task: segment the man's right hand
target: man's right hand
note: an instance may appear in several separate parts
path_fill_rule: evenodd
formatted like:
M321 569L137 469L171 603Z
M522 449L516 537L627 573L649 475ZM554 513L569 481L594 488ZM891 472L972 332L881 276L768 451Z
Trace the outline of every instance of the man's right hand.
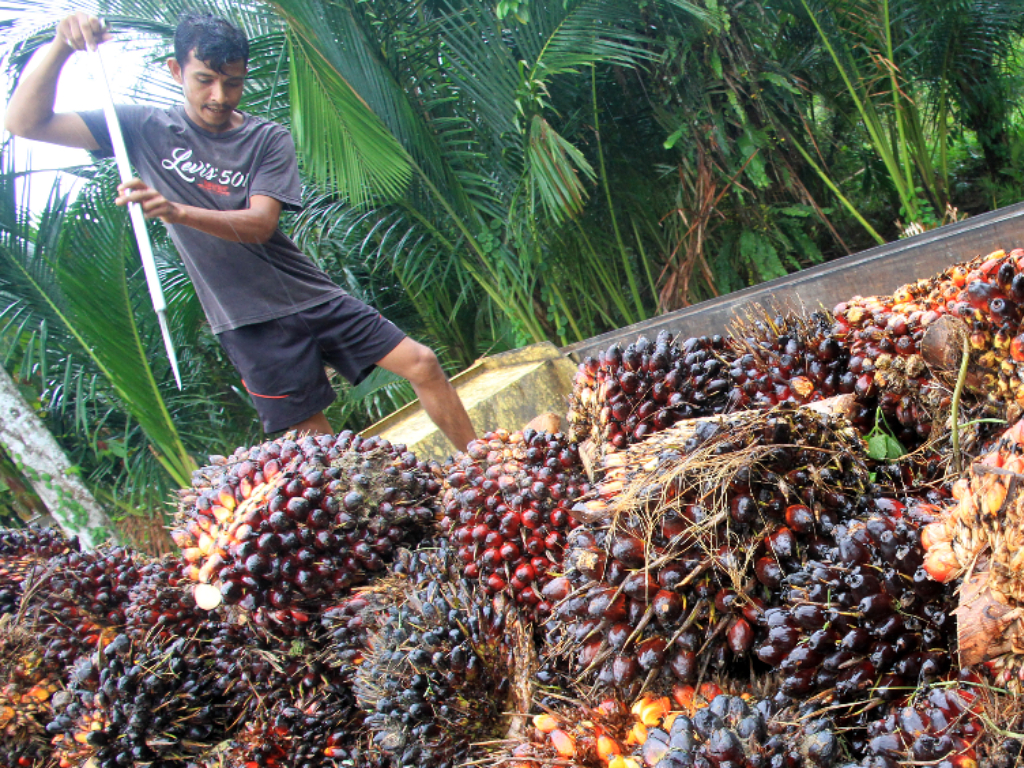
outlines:
M53 42L44 49L38 64L21 78L8 103L4 118L4 126L13 135L64 146L95 150L100 147L79 114L75 113L54 113L57 83L63 66L75 52L93 48L109 39L110 34L99 19L82 11L60 20Z
M110 39L111 35L101 20L84 12L78 12L62 19L58 25L54 43L62 43L73 50L81 51L94 49L98 45Z

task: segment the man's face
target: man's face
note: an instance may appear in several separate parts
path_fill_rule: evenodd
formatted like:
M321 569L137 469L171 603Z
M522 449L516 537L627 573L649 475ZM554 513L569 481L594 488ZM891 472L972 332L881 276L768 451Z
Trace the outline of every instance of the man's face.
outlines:
M231 62L224 65L223 72L219 72L190 54L183 67L173 58L167 62L174 79L182 85L186 112L189 118L199 126L211 132L221 132L236 127L241 123L242 117L233 112L241 100L247 67L244 61Z

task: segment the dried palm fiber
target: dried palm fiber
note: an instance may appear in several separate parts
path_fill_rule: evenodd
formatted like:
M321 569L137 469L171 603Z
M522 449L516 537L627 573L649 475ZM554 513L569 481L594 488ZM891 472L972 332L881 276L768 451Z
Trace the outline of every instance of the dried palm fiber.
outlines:
M751 411L681 423L621 452L604 456L605 476L594 499L576 505L573 512L589 524L572 532L565 561L566 574L548 586L550 600L559 600L548 628L548 665L569 669L582 689L616 690L627 698L669 687L676 681L695 683L708 668L724 669L749 655L763 610L782 602L784 579L832 545L827 536L838 524L853 518L871 491L862 442L847 421L804 408L781 407L764 412Z
M514 713L527 711L530 694L529 679L536 666L529 628L505 597L487 595L475 581L453 578L452 557L442 552L417 553L406 575L398 575L376 586L391 592L390 607L380 617L380 624L370 634L366 651L356 673L355 691L360 705L368 714L366 723L374 734L374 742L398 768L454 766L486 754L486 746L474 746L503 738L514 725Z
M535 716L527 740L507 745L505 763L516 768L537 768L568 764L598 768L690 768L694 766L722 767L786 765L828 768L840 753L840 744L828 721L811 706L800 712L793 710L782 711L768 700L752 697L749 693L731 695L716 691L696 706L666 697L644 695L630 706L613 696L591 707L579 702L562 702Z
M572 503L590 489L577 448L564 435L528 430L521 432L489 431L482 440L475 440L446 467L442 502L444 514L439 526L456 547L465 578L477 580L490 595L500 593L513 600L530 618L541 620L550 613L551 605L542 595L546 585L560 569L566 535L578 524L568 512Z
M195 472L192 488L182 492L176 528L171 532L189 566L185 573L195 582L214 586L223 600L252 613L255 623L274 631L301 634L310 612L347 593L351 587L383 571L396 548L403 542L417 540L436 517L435 499L441 485L425 465L403 447L375 438L364 439L346 431L335 437L305 437L297 441L288 436L248 449L239 449L232 456Z
M11 614L0 617L0 762L6 766L42 766L50 760L52 751L46 729L53 717L53 699L61 687L61 666L45 661L32 626L26 623L24 615Z

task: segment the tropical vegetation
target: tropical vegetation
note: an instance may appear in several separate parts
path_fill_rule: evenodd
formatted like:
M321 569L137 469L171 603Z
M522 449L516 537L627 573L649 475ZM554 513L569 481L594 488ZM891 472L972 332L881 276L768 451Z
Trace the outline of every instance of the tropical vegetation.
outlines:
M289 125L295 138L306 185L306 207L284 225L335 280L436 349L453 372L492 352L543 341L563 345L964 216L1019 201L1024 172L1020 54L1024 3L957 0L490 0L276 0L201 4L238 22L252 38L251 75L243 108ZM170 305L168 317L187 381L178 392L166 364L126 218L110 204L113 176L104 161L80 170L84 189L71 199L56 187L43 211L29 211L16 194L9 144L0 183L0 357L101 501L118 515L154 515L200 460L258 438L252 411L205 321L183 269L159 223L151 228ZM151 63L132 98L159 105L176 98L161 68L177 16L193 3L109 0L80 5L103 16ZM68 7L49 0L21 1L0 33L12 84ZM405 384L379 371L355 389L339 381L342 397L329 415L337 426L363 427L412 397ZM17 488L17 474L0 458L0 479Z

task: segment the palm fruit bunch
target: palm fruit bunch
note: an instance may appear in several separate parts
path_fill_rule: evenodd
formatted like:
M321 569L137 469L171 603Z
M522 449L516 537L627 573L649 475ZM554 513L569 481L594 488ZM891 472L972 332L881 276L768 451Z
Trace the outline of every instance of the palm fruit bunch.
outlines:
M472 744L503 738L509 726L508 712L525 711L520 699L528 695L533 649L529 631L506 598L486 594L475 580L449 578L453 566L443 553L419 555L410 576L394 576L379 588L390 592L390 607L381 614L379 624L370 634L362 662L357 667L354 688L360 706L368 713L365 722L373 734L373 744L390 759L394 768L451 768L473 758Z
M781 604L783 581L828 550L828 533L853 516L871 488L860 439L848 423L803 407L783 406L766 412L750 411L687 422L604 458L605 475L596 498L580 502L574 512L592 523L572 532L565 560L565 575L548 585L549 599L559 599L549 630L548 655L554 667L569 667L582 684L614 689L633 699L642 688L697 680L705 668L724 669L751 651L759 618L767 606Z
M292 634L273 635L253 625L231 627L214 639L214 659L211 665L218 675L217 687L227 707L244 717L265 722L271 707L276 703L289 701L312 692L344 691L348 689L340 675L331 668L326 638L317 624L309 623L300 637Z
M624 349L616 343L596 358L586 357L575 375L568 416L570 438L574 443L589 439L603 448L621 449L681 420L722 412L728 405L731 385L728 374L729 366L725 339L721 336L690 338L677 345L669 332L661 331L653 343L643 335Z
M50 729L61 761L76 765L85 763L104 768L143 765L157 768L181 764L190 755L194 756L218 742L230 721L216 705L214 675L201 649L202 645L182 636L166 644L132 642L124 632L113 639L88 671L80 670L69 689L70 702L54 719Z
M163 645L177 638L190 637L201 624L210 620L209 614L196 605L191 585L184 575L185 566L179 558L170 555L141 564L139 570L139 581L129 592L130 609L127 613L125 630L132 641L138 646L145 643Z
M243 450L195 473L192 488L182 493L176 527L170 532L189 566L186 572L191 580L217 588L223 601L253 614L256 623L283 631L308 621L308 612L384 569L398 544L415 538L435 518L435 497L441 486L428 469L403 447L375 438L364 439L346 431L336 437L305 437L298 441L285 437Z
M61 686L60 666L45 663L34 632L24 624L17 622L12 615L0 619L0 764L14 768L24 766L28 768L46 763L51 753L50 742L46 729L53 716L53 698Z
M729 344L732 359L728 370L730 385L730 410L742 410L748 408L768 408L784 403L804 404L855 392L855 378L848 372L849 352L833 333L831 318L820 312L814 312L808 316L788 315L753 319L737 324L730 337Z
M57 530L32 524L23 529L0 529L0 615L17 612L20 604L25 580L34 569L52 557L79 550L78 539L68 540Z
M353 682L355 670L361 663L368 644L371 632L377 629L383 621L396 593L391 580L386 578L380 582L359 588L338 603L323 611L320 624L328 635L326 640L330 664L349 682ZM415 550L399 549L389 570L389 576L395 576L418 587L433 579L459 579L458 569L449 567L453 562L445 542L441 540L439 549L423 548Z
M968 342L971 362L967 388L1006 409L1009 405L1024 406L1019 363L1024 362L1024 337L1019 336L1019 324L1024 316L1024 264L1024 250L1016 249L1007 254L1001 250L965 263L954 265L938 276L902 286L890 296L856 297L835 307L837 336L850 348L849 371L856 376L858 395L878 394L880 408L903 427L902 440L914 433L927 438L934 413L948 409L951 383L955 381L962 352L961 336ZM937 336L944 348L931 350L928 338L932 325L938 330L959 329L957 333ZM954 367L944 382L940 380L944 366Z
M645 695L630 707L613 697L592 708L576 705L535 716L529 741L514 746L506 763L515 768L546 768L567 763L590 768L784 768L799 766L810 768L831 768L840 754L840 743L827 719L816 712L812 704L797 711L781 711L767 700L754 701L749 695L730 695L719 692L699 705L674 709L670 698Z
M874 714L862 737L852 743L852 751L866 755L860 762L843 764L842 768L897 768L904 765L929 766L936 768L978 768L984 730L978 688L949 681L950 685L922 686L888 706L882 715Z
M33 593L29 603L46 660L72 666L79 657L87 656L124 629L130 592L139 580L141 562L132 551L119 547L101 547L88 552L72 552L49 559L44 569L41 565L33 575Z
M523 432L494 431L473 442L446 469L442 499L443 517L439 524L457 550L465 578L477 580L489 594L508 594L531 618L544 618L552 608L543 591L561 564L566 535L578 524L569 512L574 501L590 489L577 447L560 433L537 432L529 428Z
M756 651L762 661L779 670L782 693L797 700L825 690L835 702L855 707L870 699L894 700L921 683L931 682L948 673L955 632L953 592L928 578L923 568L924 555L920 528L933 520L931 504L905 506L896 500L880 498L872 502L873 509L859 518L843 521L825 533L826 541L799 569L786 576L783 605L767 610L761 619Z

